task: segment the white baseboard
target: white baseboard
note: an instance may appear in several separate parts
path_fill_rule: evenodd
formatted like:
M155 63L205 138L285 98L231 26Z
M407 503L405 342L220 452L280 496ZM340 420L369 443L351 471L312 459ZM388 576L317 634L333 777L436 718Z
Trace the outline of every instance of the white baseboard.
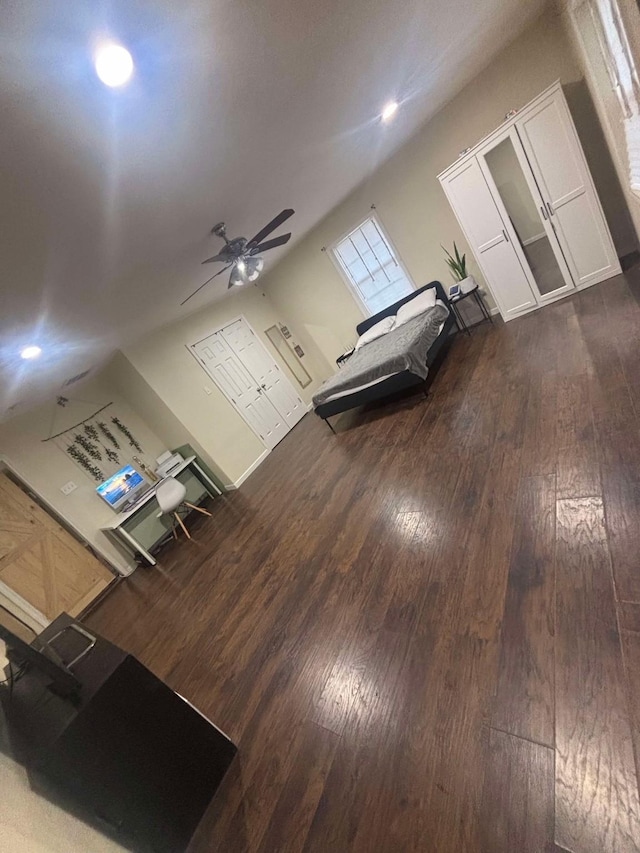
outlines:
M262 464L271 452L269 449L265 449L260 455L252 464L237 480L229 484L224 484L227 491L238 489L243 482Z
M547 236L545 232L542 232L539 234L522 241L523 246L527 246Z

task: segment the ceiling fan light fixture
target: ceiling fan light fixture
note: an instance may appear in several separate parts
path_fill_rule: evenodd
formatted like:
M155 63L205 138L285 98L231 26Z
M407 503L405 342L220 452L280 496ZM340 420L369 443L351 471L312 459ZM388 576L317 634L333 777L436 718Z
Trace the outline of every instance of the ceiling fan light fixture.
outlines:
M250 282L256 281L263 270L264 266L264 260L259 257L253 257L245 263L246 272L245 273L246 279Z
M231 286L241 286L249 282L240 269L237 263L232 270L230 277L229 284Z

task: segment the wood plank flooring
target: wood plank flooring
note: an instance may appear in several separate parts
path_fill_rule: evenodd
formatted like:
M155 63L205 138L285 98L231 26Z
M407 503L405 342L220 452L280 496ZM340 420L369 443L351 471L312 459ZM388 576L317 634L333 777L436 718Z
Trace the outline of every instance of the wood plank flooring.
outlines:
M102 602L87 620L89 625L130 651L229 733L241 750L191 844L191 853L312 853L553 853L629 853L640 850L640 340L640 268L508 324L497 323L456 338L426 401L421 393L336 417L337 436L310 413L239 490L212 503L213 517L192 523L194 541L171 544L154 570L140 569Z

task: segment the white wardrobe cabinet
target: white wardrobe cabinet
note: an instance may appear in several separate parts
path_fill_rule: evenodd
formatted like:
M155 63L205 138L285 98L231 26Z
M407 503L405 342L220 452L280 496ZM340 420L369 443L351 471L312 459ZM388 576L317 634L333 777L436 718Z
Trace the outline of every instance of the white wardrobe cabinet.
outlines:
M584 157L560 84L556 83L468 152L438 177L504 319L509 320L574 291L611 277L621 271L609 230Z

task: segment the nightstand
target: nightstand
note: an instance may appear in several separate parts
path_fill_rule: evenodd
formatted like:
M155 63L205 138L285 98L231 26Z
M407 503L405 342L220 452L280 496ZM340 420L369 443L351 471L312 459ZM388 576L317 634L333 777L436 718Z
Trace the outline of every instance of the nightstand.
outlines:
M467 293L463 293L458 296L449 299L459 330L464 331L470 336L472 327L488 320L491 324L493 322L492 318L480 294L478 285ZM475 301L479 308L483 316L482 320L472 326L468 326L457 307L456 304L473 295Z

